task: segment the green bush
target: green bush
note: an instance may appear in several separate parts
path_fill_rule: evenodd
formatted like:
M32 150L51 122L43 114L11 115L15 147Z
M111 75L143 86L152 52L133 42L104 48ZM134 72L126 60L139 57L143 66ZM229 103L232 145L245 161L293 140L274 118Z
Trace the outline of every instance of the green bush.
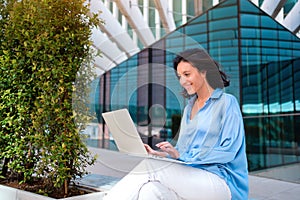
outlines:
M90 39L91 33L91 28L102 22L96 16L89 13L88 5L82 4L86 1L75 0L0 0L0 21L1 28L0 37L0 126L0 157L2 161L2 178L17 178L20 183L33 184L36 179L43 181L40 191L45 194L62 189L66 193L70 181L76 177L84 175L86 166L93 163L95 158L91 156L85 144L81 139L80 132L93 115L89 112L86 100L89 92L85 85L94 79L93 69L90 65L92 56ZM80 70L83 66L85 70Z

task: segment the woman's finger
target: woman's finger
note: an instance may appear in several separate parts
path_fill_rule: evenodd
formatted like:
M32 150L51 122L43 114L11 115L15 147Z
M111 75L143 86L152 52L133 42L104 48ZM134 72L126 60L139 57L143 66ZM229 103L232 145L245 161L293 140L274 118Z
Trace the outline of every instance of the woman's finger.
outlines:
M166 142L161 142L155 145L159 148L164 147L165 148L172 147L172 145L168 142L164 141Z

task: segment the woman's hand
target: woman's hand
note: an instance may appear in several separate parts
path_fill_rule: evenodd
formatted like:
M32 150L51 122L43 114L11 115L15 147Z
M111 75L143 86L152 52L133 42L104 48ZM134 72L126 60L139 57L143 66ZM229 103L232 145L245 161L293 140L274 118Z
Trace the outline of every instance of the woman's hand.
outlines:
M173 145L166 141L162 142L161 142L155 145L162 150L164 152L170 155L172 158L177 159L180 157L179 153L173 146Z
M146 151L150 154L162 157L166 157L168 154L164 152L153 150L148 144L144 144L144 146L146 149Z
M152 149L149 145L145 144L144 145L148 153L154 155L158 156L165 157L168 155L169 155L173 158L178 159L179 157L179 152L168 142L161 142L155 145L162 150L161 151L157 151Z

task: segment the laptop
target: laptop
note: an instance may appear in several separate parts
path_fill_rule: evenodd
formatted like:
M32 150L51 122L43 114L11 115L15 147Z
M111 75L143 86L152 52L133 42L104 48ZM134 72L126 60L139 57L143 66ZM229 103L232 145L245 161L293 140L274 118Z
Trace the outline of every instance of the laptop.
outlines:
M131 155L135 156L139 156L147 158L151 158L165 161L179 163L184 164L185 162L174 159L162 157L157 156L149 154L148 153L145 148L142 140L132 119L127 109L119 109L121 110L116 110L108 112L102 113L102 115L114 140L120 152Z

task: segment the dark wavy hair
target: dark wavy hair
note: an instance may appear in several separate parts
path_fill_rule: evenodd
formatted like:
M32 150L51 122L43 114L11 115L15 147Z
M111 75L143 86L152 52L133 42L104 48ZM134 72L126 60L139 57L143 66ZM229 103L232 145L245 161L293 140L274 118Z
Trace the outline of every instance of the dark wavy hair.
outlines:
M227 76L224 72L220 70L221 66L218 62L214 61L204 49L194 48L196 49L189 49L184 51L180 53L174 58L173 63L174 70L177 71L177 67L180 62L188 62L193 66L198 69L199 73L201 71L206 71L206 78L208 83L211 87L215 89L218 88L223 88L229 86L230 82Z

